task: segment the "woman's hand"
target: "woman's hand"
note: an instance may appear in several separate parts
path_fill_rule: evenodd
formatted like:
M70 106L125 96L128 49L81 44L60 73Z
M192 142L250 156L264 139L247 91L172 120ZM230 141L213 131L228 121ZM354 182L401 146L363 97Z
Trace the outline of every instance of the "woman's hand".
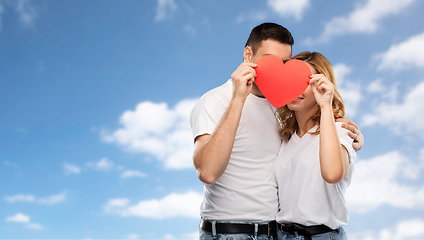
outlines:
M328 106L331 107L332 103L334 89L334 85L322 74L315 74L311 76L311 79L309 84L313 91L316 101L321 108Z

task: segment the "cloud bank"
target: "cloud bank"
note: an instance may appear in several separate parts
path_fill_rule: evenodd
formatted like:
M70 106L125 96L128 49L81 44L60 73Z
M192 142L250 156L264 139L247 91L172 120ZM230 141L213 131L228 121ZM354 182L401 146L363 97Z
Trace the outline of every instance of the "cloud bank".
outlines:
M301 20L305 11L310 5L310 0L295 0L297 1L289 0L268 0L267 3L271 10L272 10L278 14L283 17L294 17L297 21Z
M18 213L13 216L10 216L6 218L6 222L18 223L22 224L26 224L26 228L31 229L37 230L41 230L45 229L41 224L35 223L31 223L31 218L28 216L22 213Z
M67 195L64 191L63 193L53 195L42 198L37 198L34 196L30 194L19 194L11 196L7 196L4 198L6 202L11 203L23 202L30 203L36 203L46 205L52 205L63 202L67 200Z
M424 164L418 164L409 159L398 151L393 151L380 156L375 157L371 159L360 160L356 162L353 171L354 179L346 192L346 199L350 210L364 213L372 211L385 204L393 207L409 209L424 209L424 186L418 186L403 184L400 181L406 179L413 180L417 179L424 166Z
M350 80L345 76L352 72L352 68L343 63L340 63L333 66L336 79L338 90L342 97L345 105L346 115L348 117L353 117L356 115L359 104L362 97L361 92L361 85Z
M369 0L363 3L358 3L354 11L344 16L336 17L332 18L329 22L327 22L321 35L317 38L310 38L306 40L306 43L312 44L318 42L328 42L332 37L354 33L373 33L379 29L381 20L389 16L398 14L411 5L416 0L406 0L402 1L394 0Z
M179 217L196 218L200 218L199 207L202 201L202 195L196 192L190 191L189 192L182 194L173 193L161 199L156 199L141 201L134 205L130 205L130 200L123 198L111 199L104 205L103 209L106 213L119 215L125 217L133 216L158 219Z
M157 22L165 20L172 17L174 13L177 9L177 6L174 0L158 0L158 3L156 11L155 21L157 21Z
M421 110L424 109L424 81L413 88L406 95L401 103L391 102L382 102L375 106L373 113L367 114L362 118L362 126L371 126L380 125L388 127L393 133L401 135L408 134L417 134L421 137L424 137L421 133L424 131L424 126L422 123L422 119L424 119L424 112Z
M378 67L378 70L383 70L387 69L392 70L402 70L407 69L411 67L424 67L424 48L421 46L424 46L424 33L422 33L411 37L405 41L395 45L391 46L387 52L378 54L374 57L381 61Z
M153 156L164 163L165 168L174 169L192 168L192 162L193 140L190 128L189 121L190 112L198 100L196 99L185 99L176 104L175 108L169 108L166 103L154 103L146 101L138 104L133 111L129 110L124 112L120 118L121 128L110 133L106 131L102 131L102 139L107 142L111 143L115 143L124 147L130 151L149 154Z

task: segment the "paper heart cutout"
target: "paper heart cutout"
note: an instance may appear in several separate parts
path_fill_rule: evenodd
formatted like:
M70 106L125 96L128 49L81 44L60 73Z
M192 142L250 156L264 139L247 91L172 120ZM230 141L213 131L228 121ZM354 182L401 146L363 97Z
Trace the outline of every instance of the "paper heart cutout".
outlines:
M294 100L304 92L308 86L311 74L310 69L306 63L300 60L292 59L285 63L279 58L273 55L267 55L262 57L256 62L257 66L255 69L257 76L255 81L259 89L265 97L274 107L279 108Z

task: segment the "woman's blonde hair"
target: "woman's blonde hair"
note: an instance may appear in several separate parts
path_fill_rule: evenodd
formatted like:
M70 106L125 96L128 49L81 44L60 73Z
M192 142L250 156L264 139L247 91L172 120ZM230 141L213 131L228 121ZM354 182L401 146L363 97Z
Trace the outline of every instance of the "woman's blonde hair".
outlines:
M321 54L317 52L302 52L293 57L293 59L298 59L308 63L313 66L316 70L318 74L323 74L329 81L333 83L334 87L333 98L332 106L335 119L344 117L345 111L343 100L339 92L338 93L333 69L329 61ZM287 105L286 105L277 109L277 120L279 124L280 130L279 130L281 137L288 141L291 138L292 134L296 132L299 128L294 111L290 110ZM319 126L321 114L320 106L319 108L318 104L315 113L308 121L312 121L318 125L317 130L311 134L315 135L319 134Z

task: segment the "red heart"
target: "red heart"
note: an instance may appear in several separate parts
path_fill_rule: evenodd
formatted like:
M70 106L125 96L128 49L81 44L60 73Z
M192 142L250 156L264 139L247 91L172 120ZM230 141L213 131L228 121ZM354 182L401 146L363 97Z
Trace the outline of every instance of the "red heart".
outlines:
M311 73L310 69L306 63L300 60L294 59L290 60L285 63L278 57L271 55L267 55L262 57L256 62L257 66L255 69L257 76L255 79L257 86L265 97L274 107L279 108L294 100L305 91L309 84Z

